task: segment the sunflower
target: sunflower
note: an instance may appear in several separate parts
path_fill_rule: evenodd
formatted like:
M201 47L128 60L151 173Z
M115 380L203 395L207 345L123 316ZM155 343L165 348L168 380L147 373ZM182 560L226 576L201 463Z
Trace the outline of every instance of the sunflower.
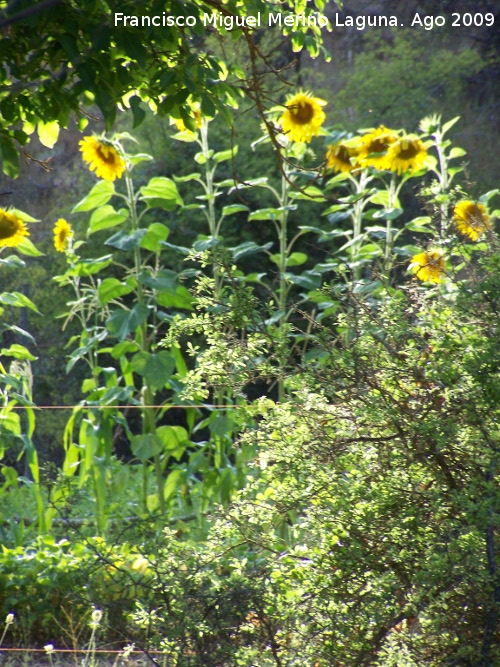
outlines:
M25 236L30 236L23 221L13 213L0 209L0 247L17 247L21 242Z
M472 241L476 241L480 237L491 227L490 219L484 206L469 200L462 200L454 207L454 221L457 228L462 234L469 237Z
M384 167L399 174L409 171L417 171L424 166L427 156L427 151L422 141L415 137L405 136L398 139L390 145L384 164Z
M64 252L67 248L69 239L73 236L73 231L71 226L65 219L59 218L55 224L54 229L54 245L55 249L59 252Z
M121 177L125 168L125 162L111 143L100 140L93 136L88 136L78 143L80 144L83 160L89 164L89 169L95 172L97 176L105 180L111 181Z
M203 117L201 113L200 104L197 102L191 104L189 108L190 113L194 118L195 126L198 130L203 126ZM175 118L171 117L171 124L174 124L179 132L189 131L184 122L181 118Z
M424 282L440 283L444 274L445 265L444 262L443 253L437 249L430 249L430 250L420 253L412 257L409 268L418 278Z
M313 136L317 136L326 117L322 107L328 103L320 98L313 97L310 93L299 92L295 95L288 98L286 104L286 109L282 116L278 120L283 132L294 142L304 142L309 143Z
M326 155L327 167L339 172L349 172L358 166L356 158L359 156L359 147L349 146L341 142L334 145L329 145Z
M359 152L359 161L363 167L371 166L379 170L385 168L387 152L391 145L395 143L398 139L398 135L393 131L382 125L373 131L364 135L361 139L361 144Z

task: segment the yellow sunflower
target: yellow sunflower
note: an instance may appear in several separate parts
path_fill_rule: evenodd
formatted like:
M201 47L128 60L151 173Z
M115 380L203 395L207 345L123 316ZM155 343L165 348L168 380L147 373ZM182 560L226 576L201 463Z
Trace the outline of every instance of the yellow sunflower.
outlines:
M349 172L358 166L356 158L359 156L359 147L345 145L344 143L340 142L336 144L328 146L326 157L328 167L338 172Z
M59 218L55 224L54 229L54 245L55 249L59 252L64 252L68 245L69 240L73 235L73 231L71 226L65 219Z
M30 236L23 221L13 213L12 213L0 208L0 247L17 247L21 242L25 236Z
M314 97L308 93L300 92L287 99L285 111L278 121L284 133L294 142L304 142L309 143L313 136L318 136L321 126L326 118L325 114L322 108L327 102L319 98Z
M196 128L199 129L203 126L203 117L201 113L200 104L196 102L191 104L189 108L190 113L194 118ZM171 117L171 123L175 125L178 131L181 132L187 131L187 128L184 122L181 118L175 118Z
M443 253L437 249L431 249L413 256L410 263L409 268L418 278L424 282L441 283L444 275L445 267Z
M469 200L462 200L454 207L454 221L457 228L463 235L468 236L471 240L475 241L482 236L491 226L490 218L486 213L486 208L482 205Z
M359 161L363 167L371 166L379 170L385 168L387 153L391 145L397 141L399 137L395 132L382 125L379 128L361 137L361 143L359 153Z
M422 141L415 137L407 136L399 138L394 142L389 147L384 165L386 169L397 172L399 174L409 171L417 171L423 167L427 158L427 151Z
M125 168L125 162L111 143L100 140L93 136L88 136L78 143L80 144L83 160L89 164L89 169L95 172L98 177L108 181L112 181L121 177Z

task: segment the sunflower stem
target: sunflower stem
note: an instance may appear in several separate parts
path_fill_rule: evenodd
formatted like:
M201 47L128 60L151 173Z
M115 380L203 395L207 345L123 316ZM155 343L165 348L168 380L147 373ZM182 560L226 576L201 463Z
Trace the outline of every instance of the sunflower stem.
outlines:
M140 393L143 406L142 433L143 436L156 433L156 421L154 409L146 406L154 405L154 392L145 382ZM127 202L130 214L132 231L136 231L138 227L138 220L136 200L130 171L127 167L125 174L125 178L127 193ZM156 453L153 458L157 489L158 504L161 514L165 513L166 509L164 491L164 484L160 453ZM134 261L136 277L136 292L138 304L145 304L145 299L144 291L140 282L140 274L142 270L142 262L140 249L137 245L134 249ZM136 341L142 350L148 352L150 347L148 340L147 318L140 326L136 335ZM147 494L147 470L143 470L143 492ZM143 498L144 507L147 508L147 495ZM147 463L142 464L147 469Z

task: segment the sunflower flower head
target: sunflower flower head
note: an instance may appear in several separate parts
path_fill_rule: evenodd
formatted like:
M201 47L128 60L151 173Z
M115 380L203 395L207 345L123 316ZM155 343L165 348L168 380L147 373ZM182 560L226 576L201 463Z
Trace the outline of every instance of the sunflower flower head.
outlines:
M200 105L198 102L190 103L189 109L190 115L193 115L195 125L197 129L201 128L203 124L203 117L201 111ZM175 118L171 117L171 124L174 124L179 132L189 131L184 122L181 118Z
M445 270L445 266L443 254L439 249L430 249L412 257L409 269L416 275L418 279L424 282L441 283L444 276Z
M359 158L360 164L364 167L371 166L380 170L385 168L387 153L389 149L399 138L395 132L382 125L380 127L364 135L361 139L361 143L359 153Z
M300 92L287 99L286 105L286 109L278 121L284 134L288 136L291 141L309 143L313 136L317 136L326 117L322 107L326 105L326 101L319 98L313 97L310 93Z
M427 158L427 151L422 141L418 138L407 135L400 137L390 145L384 164L384 168L399 174L417 171L423 167Z
M454 220L456 227L461 234L468 237L473 241L475 241L485 234L487 230L491 228L491 222L484 206L469 200L461 200L454 208Z
M54 229L54 245L55 249L59 252L65 252L69 244L69 240L73 235L73 231L71 226L65 219L59 218L55 224Z
M110 181L114 180L121 177L125 169L125 162L112 143L99 139L93 136L86 136L79 144L83 160L88 163L90 171L95 171L97 177Z
M13 213L0 208L0 247L16 247L20 244L24 237L29 235L24 222L19 217Z
M342 142L338 142L340 143L329 145L326 154L327 167L338 172L349 172L358 167L359 146L351 146Z

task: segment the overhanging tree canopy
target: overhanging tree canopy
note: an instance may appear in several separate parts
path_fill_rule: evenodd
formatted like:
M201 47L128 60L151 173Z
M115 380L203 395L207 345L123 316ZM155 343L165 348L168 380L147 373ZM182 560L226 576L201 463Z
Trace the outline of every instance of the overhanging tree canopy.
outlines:
M296 51L306 48L315 56L321 47L321 30L317 24L328 0L168 0L149 0L139 4L133 0L44 0L34 5L31 0L13 0L0 3L0 57L3 65L0 69L0 150L4 172L14 177L17 173L18 153L16 144L25 144L35 124L42 137L49 123L66 126L73 112L80 119L86 118L82 105L97 104L108 127L112 126L118 107L123 104L131 108L137 126L144 116L144 102L152 103L160 115L169 114L181 118L189 128L194 122L184 106L189 97L200 102L203 114L212 115L217 111L227 114L228 105L235 105L238 97L246 93L255 99L261 94L261 79L272 69L258 47L258 38L264 29L277 29L290 36ZM204 40L209 31L227 42L245 40L249 53L248 66L226 65L224 59L205 49ZM247 17L259 18L258 23Z

